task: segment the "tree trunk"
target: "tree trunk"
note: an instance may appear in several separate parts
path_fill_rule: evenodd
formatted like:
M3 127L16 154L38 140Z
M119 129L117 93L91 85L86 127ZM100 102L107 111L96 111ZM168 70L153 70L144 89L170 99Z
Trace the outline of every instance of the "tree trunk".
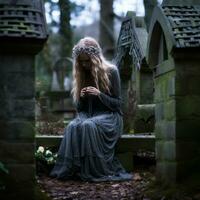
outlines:
M99 26L100 31L99 40L101 46L103 50L104 55L108 58L111 59L113 58L115 46L114 29L114 20L113 5L113 1L115 0L99 0L100 6L100 22Z
M60 28L59 32L61 36L61 44L60 53L60 57L71 57L72 43L72 32L70 22L70 16L71 10L70 1L68 0L59 0L60 16Z

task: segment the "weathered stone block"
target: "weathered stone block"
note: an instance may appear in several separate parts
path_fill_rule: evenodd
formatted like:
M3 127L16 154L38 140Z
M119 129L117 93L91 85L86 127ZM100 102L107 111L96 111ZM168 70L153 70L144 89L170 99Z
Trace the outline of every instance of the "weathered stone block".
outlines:
M33 122L29 121L22 121L16 120L10 121L0 120L0 131L1 129L0 139L13 140L17 140L30 141L30 142L34 140L35 130L35 124L33 120Z
M153 87L154 89L153 82L153 77L152 73L148 72L141 72L140 70L140 99L139 103L142 104L149 104L153 103Z
M0 57L1 68L3 68L5 73L11 73L9 72L15 73L20 72L25 73L27 72L34 73L35 70L34 65L34 57L31 55L27 54L23 54L23 58L22 60L22 55L18 54L1 54Z
M159 63L159 67L157 67L155 72L154 75L156 78L160 76L162 76L169 72L174 72L175 70L175 64L173 59L169 58L169 59L164 61L161 63Z
M164 121L157 121L155 125L155 131L156 137L157 139L168 140L172 140L176 138L176 121L166 121L162 120Z
M35 195L34 197L35 191L35 187L36 183L35 176L35 165L20 165L22 164L16 165L11 164L9 165L5 165L8 167L9 171L9 175L5 181L6 189L1 197L6 200L11 200L15 199L26 200L26 199L35 200Z
M176 160L179 161L183 161L188 162L189 160L200 159L200 143L198 141L186 140L185 141L180 139L178 140L176 140Z
M168 89L167 87L169 97L171 97L175 95L176 94L175 85L175 78L173 75L168 81Z
M164 103L162 102L158 103L157 103L155 107L155 116L156 122L159 121L164 120Z
M20 119L24 119L26 118L33 121L35 118L35 100L34 98L30 99L19 99L9 98L5 100L5 96L3 100L0 100L0 104L2 107L1 106L0 118L6 120L14 120L14 118ZM9 96L9 94L6 95Z
M157 179L162 181L164 183L168 183L175 182L177 177L176 178L177 172L176 168L177 164L176 162L162 161L157 161L156 168L156 175Z
M176 146L175 141L171 140L173 141L164 141L158 140L160 141L156 141L156 156L157 160L162 161L160 160L169 161L175 161L176 157Z
M1 140L0 143L0 158L4 163L9 164L29 164L34 163L34 157L35 147L34 143L10 142Z
M179 181L184 180L188 177L192 177L191 176L199 174L200 162L200 158L198 157L199 158L195 158L191 159L193 158L183 161L178 161L177 164L177 180Z
M193 95L188 95L186 96L176 97L176 110L177 120L195 119L197 120L198 118L200 121L200 94L199 96Z
M187 78L185 77L186 78L177 77L176 80L176 95L200 95L199 85L200 75L196 76L198 75L193 75Z
M193 60L195 59L190 60L190 59L182 61L184 60L181 60L183 59L176 61L176 63L177 67L176 68L176 95L200 95L199 85L200 75L199 64L199 60Z
M35 100L33 99L25 99L23 100L9 100L11 101L9 105L10 105L9 107L10 113L13 119L14 118L24 118L32 120L34 120L35 116Z
M194 75L200 76L199 65L200 59L179 59L178 61L178 59L174 62L176 62L176 69L177 77L183 78L184 80L184 76L186 78L188 78L192 76L196 76Z
M16 183L21 182L27 183L29 182L31 183L35 181L35 165L34 163L32 164L8 164L6 165L8 168L10 176L14 179Z
M6 187L5 191L1 192L4 193L0 195L2 200L28 200L47 200L49 198L42 198L40 194L40 196L36 196L35 193L35 189L36 183L32 183L32 184L27 182L18 184L16 184L11 178L10 182L13 182L13 185L6 183Z
M174 82L175 73L173 70L172 72L168 72L168 73L162 76L157 77L155 80L155 101L156 103L168 100L174 97L175 91L175 80Z
M20 73L15 72L14 74L13 72L8 74L6 85L7 91L8 94L14 98L33 98L35 94L34 95L35 88L34 90L35 85L34 74L33 72L29 73L31 72L24 73L26 72Z
M143 150L152 151L154 152L155 150L155 136L151 135L145 135L147 136L141 135L134 135L128 134L130 135L122 135L122 136L119 140L116 146L116 152L119 153L130 152L134 152L134 153L141 149Z
M126 170L130 172L133 171L133 163L134 165L133 160L133 152L127 152L125 153L121 153L117 154L117 158L118 158L122 165Z
M177 138L186 139L197 141L199 141L200 137L199 131L200 129L200 119L198 118L196 119L190 119L182 120L178 120L176 126L176 136Z
M7 109L8 106L4 96L2 95L0 95L1 96L0 99L0 106L1 110L0 113L0 119L7 119L8 117L8 107Z
M172 121L176 119L176 102L173 98L173 100L166 101L164 105L164 116L165 120L170 121Z

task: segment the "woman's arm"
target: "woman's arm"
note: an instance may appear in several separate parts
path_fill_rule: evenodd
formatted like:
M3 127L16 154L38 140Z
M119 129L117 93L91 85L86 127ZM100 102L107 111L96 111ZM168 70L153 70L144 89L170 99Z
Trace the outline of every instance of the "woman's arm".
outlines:
M117 68L113 68L110 73L110 78L111 90L110 88L111 95L108 95L102 92L100 92L99 97L102 103L107 106L107 107L113 111L119 111L121 114L121 101L122 103L121 94L121 86L119 73Z

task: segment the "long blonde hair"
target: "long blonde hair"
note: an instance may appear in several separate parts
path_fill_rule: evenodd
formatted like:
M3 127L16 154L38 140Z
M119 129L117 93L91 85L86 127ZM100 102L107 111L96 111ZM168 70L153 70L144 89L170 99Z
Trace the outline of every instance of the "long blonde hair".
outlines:
M77 45L74 46L73 51L74 62L73 63L73 84L72 91L73 99L76 103L78 100L79 102L81 89L86 86L86 80L85 75L86 73L83 67L79 64L78 60L79 54L84 53L88 55L90 59L92 65L91 68L91 75L96 88L100 90L101 92L105 92L110 93L110 86L109 75L110 69L114 67L114 66L107 61L104 57L102 53L101 49L97 41L93 38L89 37L85 37L78 42Z

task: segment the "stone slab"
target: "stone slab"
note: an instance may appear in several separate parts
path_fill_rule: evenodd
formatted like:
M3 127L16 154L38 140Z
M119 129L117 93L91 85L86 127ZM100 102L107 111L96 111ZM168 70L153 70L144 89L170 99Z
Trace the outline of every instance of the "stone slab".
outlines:
M116 152L118 153L131 152L135 152L139 150L140 149L142 149L155 152L155 136L153 135L139 135L125 134L123 135L122 135L117 144L116 148ZM36 146L56 147L58 148L63 137L64 136L53 136L41 135L37 135L35 136L36 142Z

